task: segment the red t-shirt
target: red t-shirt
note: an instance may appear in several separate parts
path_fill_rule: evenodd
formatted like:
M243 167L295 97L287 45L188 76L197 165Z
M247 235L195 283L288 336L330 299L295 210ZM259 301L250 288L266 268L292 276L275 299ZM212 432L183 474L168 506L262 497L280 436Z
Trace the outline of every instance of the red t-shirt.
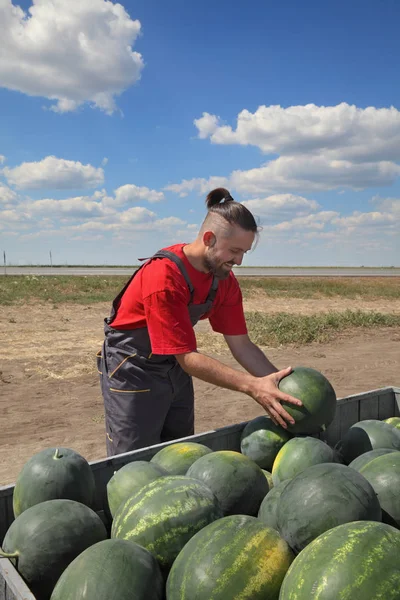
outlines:
M197 346L195 334L190 319L188 308L190 301L190 293L187 283L177 265L168 258L154 260L144 265L134 278L123 295L115 318L111 325L116 329L132 329L144 327L148 328L153 353L162 355L183 353L195 351ZM208 318L214 331L227 335L242 335L248 333L243 310L241 289L232 271L225 280L220 280L212 309L200 318ZM204 304L208 296L213 278L212 274L200 272L191 265L182 250L184 244L178 244L164 249L175 253L182 259L194 289L193 304Z

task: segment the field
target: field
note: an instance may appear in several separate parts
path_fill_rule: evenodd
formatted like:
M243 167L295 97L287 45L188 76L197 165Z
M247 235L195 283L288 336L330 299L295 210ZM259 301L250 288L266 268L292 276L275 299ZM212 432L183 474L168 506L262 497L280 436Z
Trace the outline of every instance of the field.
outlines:
M0 410L1 418L0 441L0 486L13 482L25 461L35 452L47 446L69 446L80 452L89 460L105 458L104 415L94 357L103 339L103 318L108 315L111 301L127 278L123 277L62 277L8 276L0 278L0 333L2 341L0 352ZM240 280L251 339L260 345L278 368L300 365L313 367L323 372L331 381L339 397L389 385L400 385L400 277L356 278L244 278ZM203 431L253 418L264 412L251 398L196 380L196 432ZM199 350L240 369L227 351L222 337L210 331L208 321L195 326Z

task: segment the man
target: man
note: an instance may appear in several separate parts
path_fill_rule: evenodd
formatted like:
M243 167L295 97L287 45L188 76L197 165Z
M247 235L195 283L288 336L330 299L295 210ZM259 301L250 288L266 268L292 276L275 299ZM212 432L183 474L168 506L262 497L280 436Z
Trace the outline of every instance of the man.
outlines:
M112 455L194 434L194 399L192 376L224 388L242 392L250 396L262 406L274 422L286 428L286 421L293 423L293 419L281 405L281 400L301 406L299 400L281 392L278 387L279 381L291 372L291 367L279 371L248 337L239 285L232 271L232 266L241 264L245 253L250 250L258 233L258 227L252 214L244 205L234 201L226 189L218 188L208 194L206 201L208 211L195 242L188 244L178 244L158 252L137 270L114 301L111 316L105 320L105 338L102 351L98 353L98 365L105 408L107 455ZM223 334L233 356L247 372L243 373L197 351L196 340L193 327L199 319L209 318L213 330Z

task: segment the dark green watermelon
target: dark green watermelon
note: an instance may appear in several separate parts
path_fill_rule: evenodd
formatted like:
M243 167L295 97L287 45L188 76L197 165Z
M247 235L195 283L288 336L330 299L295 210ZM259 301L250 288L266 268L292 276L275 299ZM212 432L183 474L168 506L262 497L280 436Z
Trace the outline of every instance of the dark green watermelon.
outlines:
M281 495L283 491L291 480L287 479L279 483L270 490L261 503L260 508L258 514L258 519L268 526L273 528L277 530L277 511Z
M383 513L383 521L400 528L400 452L393 452L376 458L366 464L360 469L360 473L368 480L377 494Z
M32 456L24 465L17 478L13 495L13 509L15 518L25 510L41 502L54 499L68 499L83 503L90 507L94 507L95 491L95 482L93 473L87 460L72 449L60 447L61 448L47 448Z
M393 449L387 448L377 448L379 449L372 450L361 455L354 459L348 466L354 469L359 472L364 466L379 456L382 456L389 453L398 452L398 451Z
M73 560L83 551L94 544L107 538L107 534L104 524L98 515L86 505L72 500L57 499L39 503L27 509L13 521L7 532L3 542L3 553L8 554L10 558L34 595L40 600L47 600L50 596L55 585L62 573Z
M150 462L162 468L170 475L185 475L190 466L199 458L212 452L212 450L205 445L193 442L178 442L164 447L153 456Z
M165 470L155 464L145 461L136 461L127 464L114 473L113 477L109 481L107 485L107 492L108 506L112 517L123 500L126 500L129 496L134 494L138 491L145 485L153 481L158 478L167 474Z
M368 521L356 521L333 528L321 535L313 541L295 558L284 579L278 600L400 600L400 570L399 566L400 544L400 534L396 529L386 524Z
M350 428L335 447L342 456L344 461L348 464L361 455L372 450L380 448L390 448L396 450L400 450L400 431L391 425L378 420L371 419L361 421L354 424Z
M131 541L114 539L99 542L83 551L65 570L58 581L51 596L51 600L109 600L113 598L120 600L148 600L151 596L151 600L164 600L164 581L158 563L152 554L144 548Z
M185 476L166 476L161 477L145 486L134 495L121 504L117 510L112 524L111 535L112 539L127 539L135 542L149 550L159 562L164 574L168 572L177 555L190 538L201 529L211 522L223 516L219 502L211 490L201 481Z
M233 515L221 519L207 526L195 535L180 552L173 565L167 580L167 600L278 600L281 583L294 557L292 552L286 543L276 531L268 527L253 517L242 515Z
M303 437L296 437L292 439L283 446L276 457L273 465L272 474L274 485L276 485L283 480L290 479L307 468L313 465L322 463L335 462L336 458L335 452L332 448L322 441L316 438L307 436Z
M292 436L286 430L279 426L274 424L272 420L265 416L260 416L250 421L245 427L241 436L241 452L250 458L259 465L262 469L271 470L274 461L277 454L282 447Z
M291 480L281 494L277 512L277 522L278 530L288 543L291 548L297 553L319 535L332 528L347 522L359 520L369 520L380 521L382 517L381 509L376 495L370 483L358 472L342 464L326 463L310 467Z
M288 431L293 433L309 435L323 431L328 427L333 420L336 412L336 395L333 387L326 377L321 373L314 369L300 366L293 369L291 373L279 381L279 390L301 400L304 406L296 406L283 401L282 404L287 412L295 419L295 425L287 424Z
M235 451L216 451L199 459L189 468L187 475L203 482L212 490L220 502L224 515L241 514L256 516L262 501L269 490L268 482L260 467L249 458Z

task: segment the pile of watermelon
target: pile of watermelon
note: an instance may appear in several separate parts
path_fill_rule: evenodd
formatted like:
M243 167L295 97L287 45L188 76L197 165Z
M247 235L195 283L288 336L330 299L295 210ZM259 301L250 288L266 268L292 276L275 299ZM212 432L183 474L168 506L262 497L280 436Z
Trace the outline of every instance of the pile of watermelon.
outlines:
M329 381L316 370L298 367L280 383L283 390L303 400L302 408L290 408L297 423L286 431L262 416L247 423L241 434L240 450L213 450L205 445L189 441L171 443L155 453L150 461L139 460L126 464L113 474L104 490L105 510L96 512L94 475L86 459L69 448L50 448L36 454L26 463L17 479L13 500L15 519L6 533L0 555L9 557L38 600L237 600L353 600L400 600L400 418L361 421L353 425L333 448L318 437L335 418L336 395Z

